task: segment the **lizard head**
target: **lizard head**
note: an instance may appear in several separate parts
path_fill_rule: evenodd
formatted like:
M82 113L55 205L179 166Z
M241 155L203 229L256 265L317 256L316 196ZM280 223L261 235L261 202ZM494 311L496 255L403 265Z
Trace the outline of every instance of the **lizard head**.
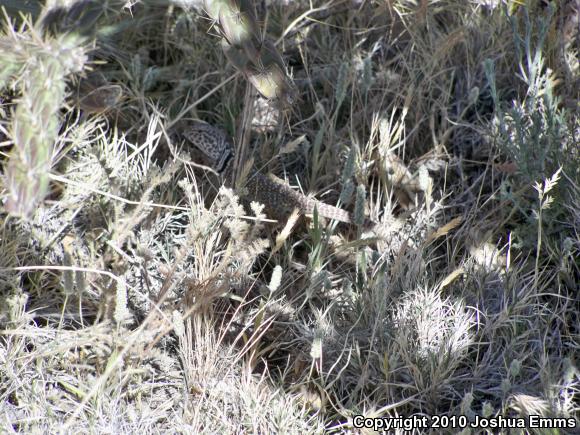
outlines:
M199 150L211 163L214 170L222 175L233 156L234 148L232 142L226 132L209 124L199 121L189 122L180 129L183 137Z

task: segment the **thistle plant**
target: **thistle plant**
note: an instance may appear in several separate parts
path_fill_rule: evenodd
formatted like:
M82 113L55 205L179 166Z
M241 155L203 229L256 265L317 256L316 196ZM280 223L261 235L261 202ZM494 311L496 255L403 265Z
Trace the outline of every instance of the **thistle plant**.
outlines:
M53 148L60 127L59 112L67 95L66 80L69 75L80 72L88 59L88 43L97 31L97 24L107 8L115 4L117 8L122 4L117 0L101 2L94 0L80 0L67 7L56 7L41 13L42 19L33 25L30 17L24 17L18 31L7 16L0 39L0 89L8 87L14 89L19 97L7 130L14 145L10 155L5 174L6 195L3 201L7 212L23 218L30 218L38 203L43 200L48 191L49 172L54 163Z
M8 129L14 146L11 152L5 175L5 184L7 191L5 199L6 210L16 216L29 217L47 193L49 172L52 165L53 145L59 129L59 120L58 113L66 95L65 79L69 74L81 71L87 59L84 38L74 33L53 37L41 35L38 29L25 23L29 29L18 32L13 31L11 23L6 23L5 32L0 38L0 70L4 70L0 77L0 86L15 88L20 97L12 115L12 122Z

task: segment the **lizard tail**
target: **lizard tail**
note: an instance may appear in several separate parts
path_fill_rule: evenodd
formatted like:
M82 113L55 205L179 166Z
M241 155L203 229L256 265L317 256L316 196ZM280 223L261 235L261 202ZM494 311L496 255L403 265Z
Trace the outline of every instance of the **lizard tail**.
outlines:
M352 217L350 213L344 210L318 201L311 201L308 205L307 213L313 213L315 206L317 210L319 215L324 217L328 219L334 219L346 223L353 223Z

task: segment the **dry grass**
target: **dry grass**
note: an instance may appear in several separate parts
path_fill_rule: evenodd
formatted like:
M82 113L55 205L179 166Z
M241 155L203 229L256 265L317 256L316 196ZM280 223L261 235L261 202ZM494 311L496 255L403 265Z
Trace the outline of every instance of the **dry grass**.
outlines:
M112 1L99 2L50 1L67 7L56 12L8 1L0 39L0 190L5 201L0 209L0 431L8 433L277 433L370 432L354 427L353 417L466 416L470 422L478 418L543 416L578 419L580 272L580 88L578 2L515 2L432 0L282 2L256 5L258 20L283 55L299 97L285 110L257 95L245 76L229 64L212 23L194 0ZM202 168L171 134L171 125L186 118L200 118L229 131L256 166L325 201L351 210L359 223L370 217L378 225L345 227L312 219L270 225L257 204L246 210L231 190L220 188L213 173Z

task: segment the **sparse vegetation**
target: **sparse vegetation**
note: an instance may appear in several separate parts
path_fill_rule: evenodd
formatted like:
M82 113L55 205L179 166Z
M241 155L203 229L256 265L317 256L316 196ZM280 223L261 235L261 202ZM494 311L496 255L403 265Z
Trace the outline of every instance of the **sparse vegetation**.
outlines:
M580 297L580 4L573 0L292 1L202 0L4 1L0 32L0 405L0 433L371 433L355 426L353 417L465 416L470 423L482 418L543 416L571 419L578 428ZM198 118L227 130L236 140L241 178L253 165L326 202L352 211L357 226L292 215L288 222L271 223L257 202L247 207L171 135L173 124ZM226 37L218 31L223 8L228 8ZM532 433L574 433L566 428ZM486 429L490 433L514 433L507 429Z

